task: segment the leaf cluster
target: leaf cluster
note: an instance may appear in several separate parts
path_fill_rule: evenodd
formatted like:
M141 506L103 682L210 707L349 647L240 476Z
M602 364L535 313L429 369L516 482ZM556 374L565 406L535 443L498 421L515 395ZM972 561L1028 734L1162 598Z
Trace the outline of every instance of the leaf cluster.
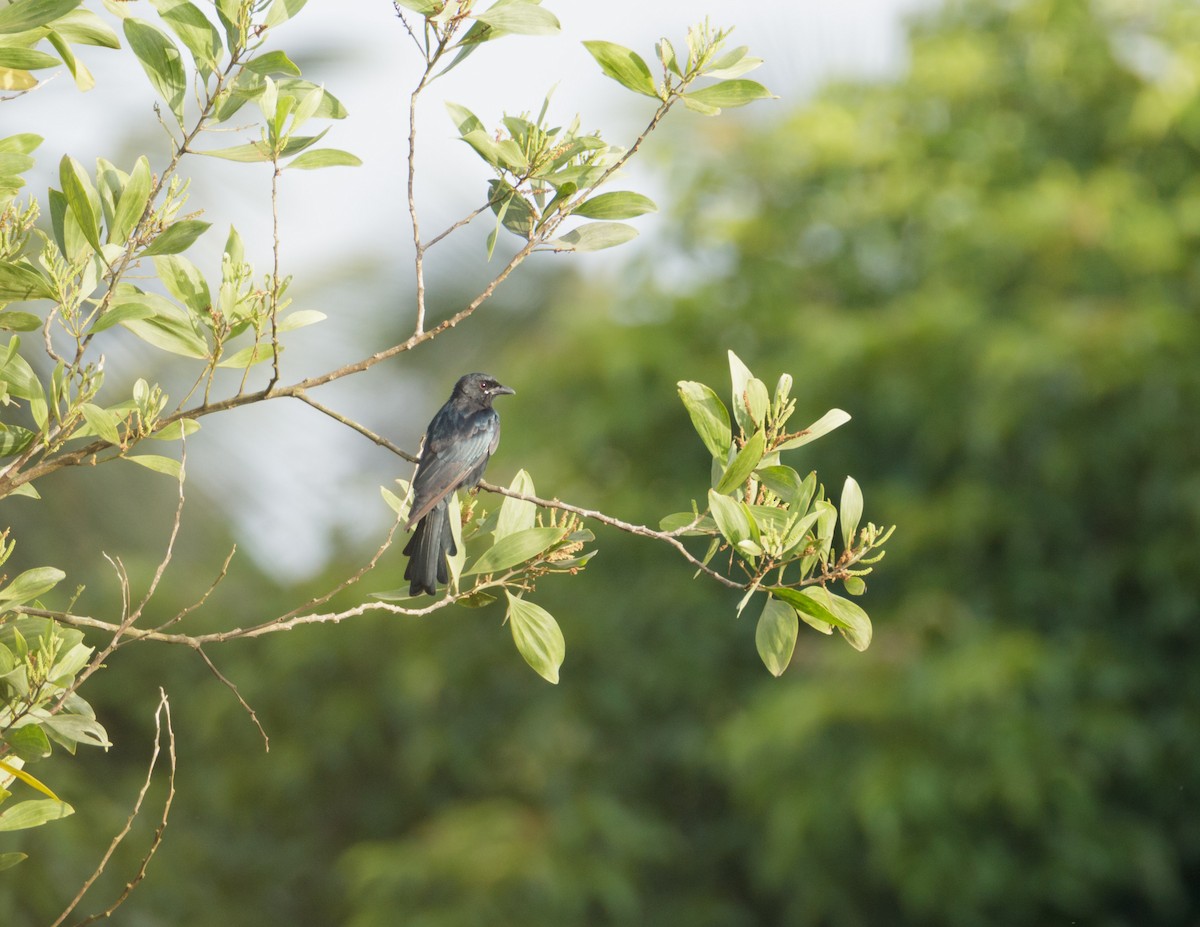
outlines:
M759 620L756 643L766 666L778 676L790 662L801 619L826 635L837 629L854 648L864 651L872 639L870 619L858 604L830 591L829 586L838 582L851 596L861 596L866 588L864 578L884 553L882 547L893 531L868 523L860 528L864 500L857 481L847 476L837 506L827 496L814 471L805 476L782 462L781 454L808 444L850 420L849 414L834 408L805 429L789 430L796 403L791 394L793 379L788 373L780 377L773 392L730 350L733 416L714 390L699 382L680 381L679 393L697 433L712 458L711 486L703 509L694 500L692 510L664 517L659 528L680 536L706 536L712 538L702 563L706 566L723 551L727 556L727 572L739 573L747 591L739 605L739 614L759 589L769 593Z

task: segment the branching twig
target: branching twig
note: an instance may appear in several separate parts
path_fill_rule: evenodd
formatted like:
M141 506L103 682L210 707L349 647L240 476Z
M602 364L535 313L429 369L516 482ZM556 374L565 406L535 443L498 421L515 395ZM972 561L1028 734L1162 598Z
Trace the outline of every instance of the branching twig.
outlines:
M103 872L117 848L129 833L146 797L161 750L161 739L164 715L167 734L167 744L169 763L168 788L159 825L156 829L149 848L133 878L126 884L123 891L113 903L102 912L92 915L77 923L74 927L82 927L102 918L108 918L129 896L146 875L149 863L161 844L175 792L176 752L168 698L164 690L160 689L160 701L155 714L155 732L154 745L145 780L138 794L131 812L123 828L114 838L96 869L86 880L74 898L50 927L59 927L81 902L83 897Z
M199 644L192 648L199 655L216 678L231 691L241 706L246 711L262 737L265 751L269 753L269 738L255 711L241 694L237 686L217 668L211 659Z

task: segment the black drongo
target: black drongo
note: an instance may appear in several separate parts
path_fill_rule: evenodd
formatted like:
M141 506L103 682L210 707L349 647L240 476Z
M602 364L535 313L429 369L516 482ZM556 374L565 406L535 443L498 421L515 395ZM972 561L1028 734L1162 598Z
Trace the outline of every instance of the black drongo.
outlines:
M470 373L458 380L449 399L434 416L428 427L413 483L413 501L406 527L418 526L403 552L410 557L404 578L410 580L410 596L421 593L436 594L437 584L449 581L446 556L457 553L449 520L448 497L456 490L474 488L482 478L488 461L498 444L500 433L499 417L491 405L495 396L515 392L484 373Z

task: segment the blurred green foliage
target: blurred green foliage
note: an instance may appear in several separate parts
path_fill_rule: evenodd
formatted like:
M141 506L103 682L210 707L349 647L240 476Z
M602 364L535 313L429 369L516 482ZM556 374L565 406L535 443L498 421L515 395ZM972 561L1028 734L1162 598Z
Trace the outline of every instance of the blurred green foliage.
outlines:
M1183 0L1127 5L1071 0L954 3L913 28L911 73L894 84L834 87L775 127L737 133L704 124L673 153L677 237L623 282L547 279L538 307L480 318L491 369L517 389L495 471L527 467L545 491L634 520L653 520L687 478L705 482L709 461L666 452L696 442L674 396L677 379L721 382L726 344L764 376L793 371L800 416L840 405L855 419L811 451L830 483L852 467L879 518L903 527L865 601L876 620L876 646L860 655L802 629L791 672L774 680L754 656L752 619L728 620L735 599L696 581L665 548L601 529L595 565L571 583L538 588L572 643L560 686L552 689L509 659L497 610L456 610L425 620L372 617L224 647L216 656L273 735L268 755L234 702L188 653L130 647L88 693L116 744L111 756L81 757L75 786L112 781L112 813L96 807L31 836L20 889L0 878L0 923L42 923L62 906L52 887L81 879L121 820L143 771L154 686L167 684L181 735L179 793L164 847L124 915L128 924L340 924L457 927L488 924L824 925L1189 924L1200 906L1200 710L1197 537L1200 526L1200 314L1200 99L1194 78L1200 11ZM284 602L283 593L244 573L218 590L222 621ZM110 870L137 863L136 833Z

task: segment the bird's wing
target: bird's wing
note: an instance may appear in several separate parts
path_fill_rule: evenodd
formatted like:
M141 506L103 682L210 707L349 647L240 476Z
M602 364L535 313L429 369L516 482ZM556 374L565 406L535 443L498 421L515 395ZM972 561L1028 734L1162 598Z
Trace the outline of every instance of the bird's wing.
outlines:
M499 432L498 417L492 409L486 409L458 421L436 420L431 425L413 484L414 499L408 522L410 526L428 513L438 502L463 485L475 471L475 482L482 473L482 467L496 446Z

